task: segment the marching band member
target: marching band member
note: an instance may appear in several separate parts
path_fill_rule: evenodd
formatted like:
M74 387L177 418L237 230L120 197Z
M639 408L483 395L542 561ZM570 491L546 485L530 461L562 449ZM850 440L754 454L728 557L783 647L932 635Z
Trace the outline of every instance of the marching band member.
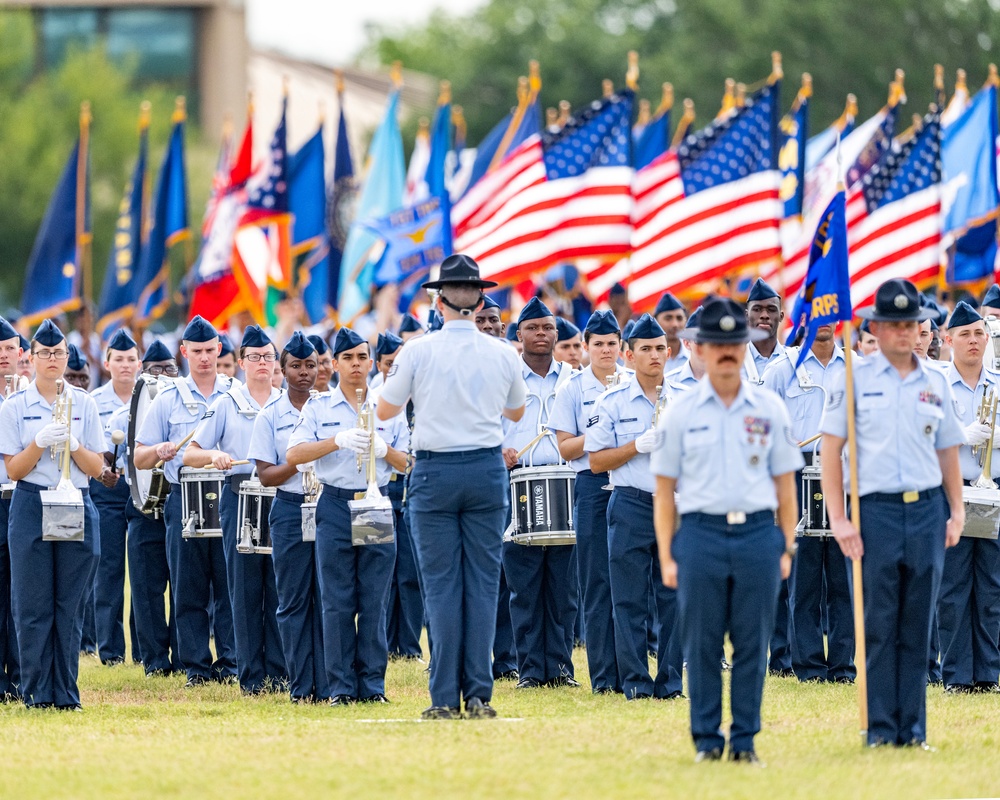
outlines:
M920 307L916 288L907 280L891 279L877 288L874 306L858 310L858 315L871 321L871 329L879 343L880 353L854 366L854 377L857 453L861 524L860 533L845 515L843 493L849 487L840 462L849 427L842 386L832 393L822 420L822 486L832 530L846 557L862 560L868 682L869 746L892 744L926 747L925 697L931 620L940 582L945 548L958 544L965 518L958 450L965 438L944 371L930 368L913 355L921 322L935 312Z
M68 355L66 368L64 374L64 379L70 384L76 387L89 391L90 387L90 366L86 357L80 349L74 344L68 344Z
M422 335L425 331L419 320L411 314L408 313L403 316L397 333L404 343L410 339Z
M868 320L863 320L859 329L859 336L857 350L858 354L865 358L878 352L878 341L871 332Z
M388 657L385 620L388 591L395 559L396 544L352 545L349 501L365 491L364 465L370 453L374 454L380 491L386 495L391 468L405 471L408 434L404 414L375 426L374 442L367 431L357 427L359 389L364 403L368 394L366 378L370 365L369 344L350 328L339 329L333 349L334 365L341 379L336 389L307 401L288 441L287 461L295 467L315 462L317 475L323 486L317 510L316 550L322 606L324 651L332 705L339 706L354 702L387 703L384 681ZM362 471L356 468L361 455Z
M237 376L238 370L237 360L232 343L227 334L221 333L219 337L221 346L220 354L216 366L217 372L230 378L235 380Z
M17 364L17 375L29 382L35 378L35 370L34 363L30 355L30 343L24 336L19 334L19 338L22 354L18 359Z
M103 665L123 664L125 659L124 610L124 596L127 524L126 509L131 503L129 487L107 455L104 469L99 478L91 481L91 497L100 517L99 535L101 540L101 554L96 577L96 625L98 653ZM104 368L112 379L91 393L97 405L103 431L116 410L129 407L137 373L140 365L137 344L125 330L121 329L111 338L106 351ZM133 656L138 658L137 648L133 647ZM113 455L113 445L105 451Z
M315 349L318 362L318 370L317 377L314 388L317 392L323 393L328 391L332 388L331 383L334 370L333 365L333 358L330 352L330 348L327 342L323 337L314 334L307 337Z
M180 444L195 428L210 406L233 386L232 379L217 372L217 360L221 347L216 329L202 317L196 315L187 325L182 335L181 354L189 362L190 374L166 387L154 398L137 432L134 462L137 469L151 469L162 460L164 473L171 486L164 508L167 553L178 640L178 656L186 671L188 689L213 679L223 683L236 676L233 636L233 614L228 585L223 543L218 537L183 538L180 470L187 443ZM214 629L217 658L214 662L209 647L209 597L214 597Z
M997 692L1000 672L1000 543L996 539L962 537L956 545L946 550L938 603L938 617L942 656L941 665L945 690L952 693ZM981 316L968 303L958 302L949 321L946 336L954 361L946 367L946 375L954 396L957 410L968 444L984 448L992 435L991 425L979 421L978 411L988 393L1000 394L1000 379L983 368L983 355L990 343ZM983 472L970 446L962 446L958 452L963 482L970 486ZM991 478L1000 477L1000 455L994 452ZM1000 447L1000 441L994 440L993 447Z
M561 363L568 363L574 370L580 370L582 366L583 350L583 341L580 329L573 323L561 317L556 317L557 338L553 353L555 360Z
M527 546L512 542L503 542L503 568L511 594L510 609L519 677L518 689L542 686L580 686L574 678L572 655L578 591L573 546ZM517 334L523 346L521 372L528 389L526 412L519 422L505 424L503 455L509 470L521 466L540 466L559 463L560 458L555 435L545 435L519 459L518 454L547 424L554 396L573 374L572 367L555 361L553 353L557 332L554 314L537 298L532 298L523 308L518 319Z
M746 344L765 333L749 326L738 304L728 299L717 299L704 304L697 329L688 329L681 335L694 337L696 354L705 362L706 375L697 388L686 392L665 409L652 458L652 470L656 476L656 531L663 582L677 589L681 635L688 666L688 688L691 699L691 731L699 761L720 760L726 741L720 726L722 715L722 679L719 655L727 631L733 647L729 760L759 764L753 741L760 728L760 705L766 670L768 640L772 630L780 581L790 573L797 516L793 473L802 466L802 457L792 440L789 415L778 397L739 376ZM781 528L774 524L777 507ZM682 520L675 535L677 514Z
M855 672L853 661L854 644L852 604L848 579L848 569L839 547L831 537L802 536L797 539L797 553L789 580L789 602L792 634L791 651L792 668L800 681L853 683ZM792 420L792 434L796 442L804 441L818 433L825 398L844 381L845 363L842 349L836 344L834 324L817 327L814 341L802 365L795 370L800 351L798 347L789 347L781 357L766 367L763 385L783 399ZM818 449L812 444L801 447L805 460L811 464L815 452L818 467ZM802 473L796 475L799 505L801 509ZM825 647L823 617L828 620L829 630ZM823 614L824 593L827 610Z
M592 690L596 694L608 694L621 691L615 648L615 635L609 567L607 512L610 493L602 489L609 481L609 474L591 472L588 456L583 447L588 425L595 415L595 403L608 388L609 380L620 374L617 363L621 345L617 321L611 311L597 311L592 314L584 331L585 345L590 358L589 366L577 374L556 394L549 419L549 427L556 432L560 453L576 471L574 518L576 522L576 550L583 605L581 611L587 636L587 657Z
M494 638L501 555L500 532L509 516L509 480L500 447L503 437L501 417L517 422L523 415L526 391L516 353L505 345L477 332L473 319L483 305L482 289L497 285L480 278L478 266L469 256L454 254L441 263L439 279L423 286L441 291L434 303L445 322L441 333L414 341L400 351L379 402L378 417L387 420L398 414L412 397L414 408L413 448L416 459L408 484L407 506L420 569L429 626L434 638L430 679L431 706L422 713L425 719L458 719L463 697L468 718L494 718L497 712L489 706L494 682L489 658Z
M238 681L244 694L255 695L267 690L276 690L288 679L276 617L278 603L272 559L268 554L238 553L236 548L241 521L238 517L239 486L254 471L251 464L234 465L232 461L244 459L249 447L256 417L262 407L282 393L271 385L271 375L276 356L271 340L258 325L250 325L244 331L237 362L246 379L243 385L231 388L213 402L183 455L184 466L196 468L209 467L228 472L220 506L229 595L232 605Z
M484 302L482 307L475 315L474 321L476 326L480 331L496 338L503 339L506 333L507 326L502 320L501 309L498 303L488 296L484 296Z
M995 316L1000 317L1000 285L992 284L986 292L980 304L980 314L985 318L989 316Z
M9 539L13 612L17 632L21 673L21 694L28 707L81 708L77 680L85 598L92 588L100 550L97 512L89 496L88 478L100 475L103 465L104 439L96 405L86 391L66 384L62 385L72 402L69 424L52 420L58 381L64 377L69 350L63 333L49 320L44 321L31 341L31 356L36 366L36 379L24 390L13 395L0 406L0 451L4 456L9 479L17 481L10 506ZM56 459L49 451L51 447L69 448L71 483L83 493L85 541L42 541L43 512L40 492L56 486L61 481Z
M679 335L680 331L685 328L687 317L684 306L673 294L666 292L659 299L654 309L652 316L664 331L667 339L667 345L670 350L670 355L665 365L664 372L668 375L672 372L683 367L689 357L688 351L683 345Z
M301 473L286 460L288 440L315 383L318 367L316 352L311 340L296 330L283 349L280 362L287 385L287 391L268 402L256 417L248 457L255 461L261 484L278 487L269 518L272 543L272 558L278 601L276 617L288 673L291 702L324 702L330 699L323 645L323 624L315 541L303 541L302 510L306 492Z
M663 584L653 527L653 504L654 478L649 468L649 457L655 442L654 420L670 395L662 374L668 353L664 330L647 314L642 315L630 332L629 347L635 376L602 394L587 427L584 449L589 453L590 467L594 473L610 472L613 488L607 511L610 561L610 577L617 659L622 688L628 700L654 698L673 699L682 697L682 654L676 627L677 593ZM647 622L650 618L649 589L654 595L657 673L651 678L648 667Z
M687 355L681 367L665 373L665 379L674 391L684 391L698 385L705 372L704 363L694 350L692 342L686 339L679 339ZM684 328L689 329L697 328L700 317L700 308L697 308L688 318Z
M0 702L20 700L20 671L16 629L13 617L11 601L11 572L8 539L9 517L13 485L8 478L5 463L0 462L0 484L2 488L0 495ZM9 394L17 390L20 379L16 366L22 356L21 337L5 318L0 317L0 381L6 382L10 378L10 392L0 392L0 405Z

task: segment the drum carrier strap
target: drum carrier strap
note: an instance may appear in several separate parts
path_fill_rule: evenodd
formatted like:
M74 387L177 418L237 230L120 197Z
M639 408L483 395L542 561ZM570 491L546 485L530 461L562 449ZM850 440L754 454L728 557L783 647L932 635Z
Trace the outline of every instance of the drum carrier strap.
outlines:
M181 396L182 402L191 414L198 414L203 406L208 406L204 402L196 399L186 381L182 379L176 381L174 384Z
M812 380L808 371L804 363L795 370L796 377L799 387L805 390L816 386ZM798 358L800 349L799 346L787 346L785 352L789 359L790 363L794 365Z
M238 409L239 415L248 418L252 419L256 417L258 413L257 409L253 408L242 392L239 387L231 387L226 393L235 403Z
M753 349L751 344L748 343L745 353L744 363L744 367L746 371L748 380L758 386L762 383L755 361L752 354Z

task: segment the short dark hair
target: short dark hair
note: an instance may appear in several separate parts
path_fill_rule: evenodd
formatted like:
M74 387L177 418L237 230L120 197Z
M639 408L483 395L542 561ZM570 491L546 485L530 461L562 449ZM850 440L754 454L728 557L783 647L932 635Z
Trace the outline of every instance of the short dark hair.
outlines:
M605 335L611 335L609 334L600 334L593 331L588 330L584 330L584 340L588 345L592 337L598 335L604 336ZM620 330L617 334L620 342L621 342L621 335Z

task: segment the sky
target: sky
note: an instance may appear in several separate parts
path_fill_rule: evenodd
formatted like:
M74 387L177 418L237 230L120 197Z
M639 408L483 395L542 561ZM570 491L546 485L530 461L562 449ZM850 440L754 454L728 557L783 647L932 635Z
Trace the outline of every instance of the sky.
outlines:
M370 22L411 24L425 21L434 9L440 8L453 13L465 13L483 4L486 0L246 0L248 34L252 45L265 49L277 49L287 54L333 66L349 64L365 43L365 25Z

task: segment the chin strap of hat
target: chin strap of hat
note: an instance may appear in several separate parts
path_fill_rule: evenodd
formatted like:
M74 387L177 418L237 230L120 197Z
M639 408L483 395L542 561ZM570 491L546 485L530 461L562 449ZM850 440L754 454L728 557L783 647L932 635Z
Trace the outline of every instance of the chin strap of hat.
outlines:
M471 306L460 306L452 303L445 297L443 293L439 294L439 298L444 305L466 317L471 316L479 305L486 298L481 290L478 297Z

